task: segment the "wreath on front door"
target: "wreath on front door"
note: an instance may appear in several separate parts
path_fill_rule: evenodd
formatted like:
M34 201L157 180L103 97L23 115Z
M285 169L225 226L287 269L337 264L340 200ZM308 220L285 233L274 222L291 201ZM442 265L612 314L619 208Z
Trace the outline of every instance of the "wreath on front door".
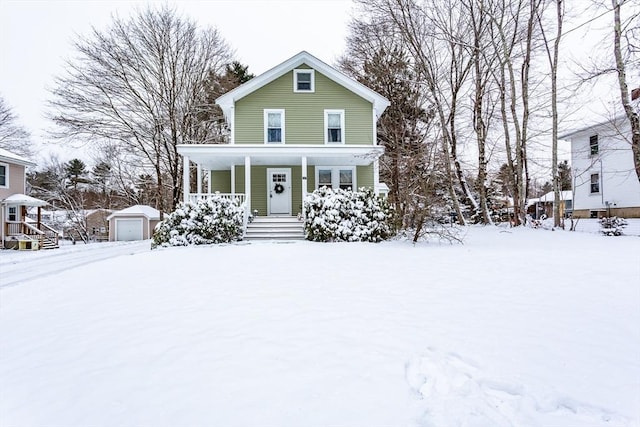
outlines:
M275 190L276 194L280 194L284 192L285 189L283 185L279 183L277 183L274 188L274 192Z

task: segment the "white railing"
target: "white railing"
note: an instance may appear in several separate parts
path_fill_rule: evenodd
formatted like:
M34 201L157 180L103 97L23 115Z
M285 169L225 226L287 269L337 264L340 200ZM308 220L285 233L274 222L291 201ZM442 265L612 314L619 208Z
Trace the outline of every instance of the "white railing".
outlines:
M189 201L194 203L202 199L207 200L215 197L219 197L227 199L234 200L241 204L245 202L245 194L241 193L237 193L233 194L229 193L221 193L218 192L214 193L189 193Z

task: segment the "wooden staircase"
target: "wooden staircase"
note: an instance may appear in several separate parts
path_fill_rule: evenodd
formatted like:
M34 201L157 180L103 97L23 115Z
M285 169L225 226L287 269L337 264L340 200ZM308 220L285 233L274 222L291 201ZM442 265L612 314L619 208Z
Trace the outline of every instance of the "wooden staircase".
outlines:
M245 233L244 240L304 240L304 221L300 220L292 216L262 216L260 217L255 217L252 222L248 224L247 229Z

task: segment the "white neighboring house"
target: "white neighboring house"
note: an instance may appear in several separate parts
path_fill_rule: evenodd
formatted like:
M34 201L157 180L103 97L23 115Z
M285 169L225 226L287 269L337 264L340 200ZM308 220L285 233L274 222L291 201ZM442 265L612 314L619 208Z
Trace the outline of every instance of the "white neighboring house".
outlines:
M626 117L621 116L616 119L600 123L567 133L559 138L571 141L571 157L573 181L573 216L583 218L596 218L604 216L618 216L628 218L640 218L640 183L634 167L630 127Z

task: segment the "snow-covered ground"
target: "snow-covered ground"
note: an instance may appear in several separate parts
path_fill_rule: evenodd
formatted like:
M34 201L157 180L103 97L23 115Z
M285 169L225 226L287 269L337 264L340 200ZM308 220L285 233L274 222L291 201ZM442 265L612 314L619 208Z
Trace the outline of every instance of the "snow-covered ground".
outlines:
M640 426L640 239L636 237L606 237L593 233L482 227L468 229L465 244L388 242L382 244L258 243L149 250L149 241L133 244L78 245L45 252L0 252L0 425L128 426L133 425L174 426L390 426Z

